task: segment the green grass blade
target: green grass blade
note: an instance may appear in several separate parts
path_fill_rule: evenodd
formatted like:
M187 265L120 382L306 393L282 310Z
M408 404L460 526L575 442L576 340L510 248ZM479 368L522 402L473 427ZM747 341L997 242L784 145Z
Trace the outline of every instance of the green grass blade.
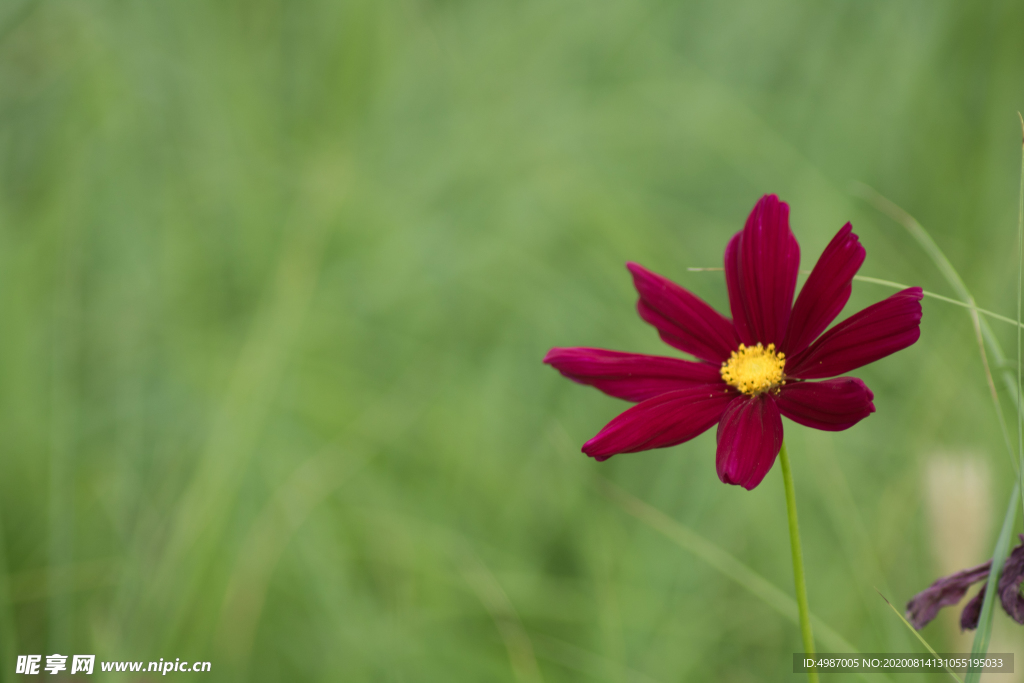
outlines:
M991 397L1007 450L1016 470L1016 459L1006 423L987 357L985 346L987 342L998 349L998 345L990 331L986 335L987 324L979 317L975 300L957 271L931 236L915 218L893 202L865 184L855 182L852 187L853 192L904 227L919 244L956 293L970 308L971 320ZM1004 355L999 348L998 356Z
M1021 324L1013 319L982 308L978 307L972 303L968 303L944 296L925 290L923 290L924 296L949 303L998 320L1021 327ZM854 280L882 285L898 289L905 289L911 286L891 281L867 276L854 276Z
M972 322L987 380L999 424L1013 469L1020 476L1017 453L1010 440L1005 418L997 394L987 356L990 352L996 365L1006 367L1006 356L986 320L979 317L982 310L977 307L974 298L951 263L928 233L916 219L897 205L871 188L861 183L854 183L853 191L896 222L902 225L919 244L970 310ZM1010 372L1003 371L1002 378L1011 396L1017 399L1017 382ZM1002 316L994 316L1016 325L1020 329L1020 321L1011 320ZM1019 416L1024 411L1024 407L1018 400L1016 407Z
M986 322L973 309L971 315L981 347L982 358L993 394L994 403L1007 445L1010 459L1018 477L1010 497L1001 532L992 555L992 576L998 577L1008 552L1011 532L1021 490L1020 477L1024 475L1021 471L1018 454L1009 442L1004 416L992 383L985 352L985 344L991 351L994 359L998 365L1005 366L1005 355ZM919 243L958 294L972 309L976 308L973 297L952 265L924 228L908 213L869 187L858 184L856 191L877 208L904 226ZM987 590L972 650L973 655L985 654L991 634L992 610L994 590ZM1018 351L1018 374L1016 378L1004 369L1002 377L1016 403L1017 421L1020 426L1022 410L1019 391L1020 373ZM979 672L968 672L967 683L977 683L980 677ZM1020 310L1015 323L1020 331ZM1024 176L1022 176L1022 201L1024 201ZM1024 173L1024 159L1022 159L1022 173Z
M1019 202L1018 241L1017 344L1016 354L1017 374L1015 388L1015 395L1018 408L1017 413L1018 439L1018 478L1011 495L1011 499L993 555L989 582L983 601L978 627L972 648L972 655L982 655L987 652L991 634L991 628L997 581L1008 553L1013 526L1017 500L1020 496L1024 474L1020 467L1024 454L1024 422L1021 411L1021 333L1020 326L1021 318L1022 266L1024 266L1024 138L1022 138L1022 163ZM980 672L972 670L967 675L967 683L977 683L980 679ZM1024 133L1024 117L1021 117L1022 133Z
M601 492L631 515L660 533L676 544L695 555L720 573L738 584L795 625L799 626L798 606L794 599L758 573L719 546L701 536L659 510L651 506L603 478L596 478L595 482ZM812 613L811 618L818 639L832 650L838 652L858 653L857 649L837 632ZM860 674L868 680L877 680L865 674ZM883 676L882 680L890 680Z
M1024 328L1024 322L1019 323L1012 318L979 307L975 305L928 291L923 289L923 295L928 298L932 298L976 312L981 315ZM882 279L866 276L856 275L852 278L857 281L877 284L897 289L905 289L912 286ZM725 268L688 267L687 272L722 272ZM807 275L810 271L800 270L801 274Z
M595 653L568 642L551 636L533 633L532 638L534 647L538 657L555 663L584 675L584 680L602 680L614 683L662 683L659 680Z
M974 300L962 279L951 263L929 234L914 217L893 202L865 184L857 182L852 185L853 193L862 198L903 226L919 244L960 297L973 305Z
M525 628L519 615L501 584L490 569L475 553L467 549L462 553L461 568L464 579L478 598L493 621L505 646L513 673L518 683L544 683L536 658L531 639Z
M892 604L881 592L876 590L886 603L913 634L927 649L930 653L938 658L938 654L920 634ZM963 683L959 677L947 667L946 670L958 683Z
M1010 498L1010 503L1008 507L992 558L992 567L989 580L990 584L985 593L977 630L972 648L972 656L984 655L987 651L991 635L991 628L996 591L993 586L996 582L994 577L999 576L1009 551L1010 541L1015 520L1016 505L1020 496L1020 485L1016 482ZM966 683L977 683L980 679L980 672L970 671L966 678Z

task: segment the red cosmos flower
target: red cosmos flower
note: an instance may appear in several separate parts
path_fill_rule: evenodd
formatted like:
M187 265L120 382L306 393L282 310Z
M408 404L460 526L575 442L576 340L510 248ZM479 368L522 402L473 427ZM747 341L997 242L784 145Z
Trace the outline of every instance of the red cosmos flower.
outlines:
M828 244L793 304L799 264L799 247L788 225L789 206L771 194L757 202L745 225L728 243L723 260L733 320L723 317L702 300L676 284L633 263L627 264L639 294L639 316L656 328L664 342L697 358L698 362L590 348L554 348L543 359L568 378L638 404L615 418L581 449L601 462L615 454L672 446L694 438L717 423L717 473L723 482L753 489L762 481L777 457L784 436L781 415L806 426L828 431L846 430L874 411L873 394L860 379L849 377L812 381L841 375L912 345L920 335L922 289L912 287L870 306L823 333L849 300L852 279L864 260L865 251L848 222Z

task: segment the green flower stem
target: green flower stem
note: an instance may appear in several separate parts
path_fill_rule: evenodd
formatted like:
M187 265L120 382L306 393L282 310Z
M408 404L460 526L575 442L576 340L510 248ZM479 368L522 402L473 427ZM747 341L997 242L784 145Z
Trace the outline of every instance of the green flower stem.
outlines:
M812 656L815 652L807 594L796 506L794 485L785 442L783 441L779 454L784 483L794 576L796 599L798 607L800 628L805 655ZM808 678L810 683L818 683L819 679L817 671L808 671Z

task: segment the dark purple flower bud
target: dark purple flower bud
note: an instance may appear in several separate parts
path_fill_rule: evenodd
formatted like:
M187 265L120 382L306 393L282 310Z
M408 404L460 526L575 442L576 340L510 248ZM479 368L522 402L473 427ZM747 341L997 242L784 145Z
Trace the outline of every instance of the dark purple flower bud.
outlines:
M920 630L935 617L940 609L944 607L957 604L963 597L971 585L988 577L990 569L991 562L987 562L981 565L941 578L926 589L912 598L907 605L906 618L916 629Z
M979 621L987 586L987 582L983 586L979 593L966 604L961 614L960 622L961 630L972 630L976 629Z

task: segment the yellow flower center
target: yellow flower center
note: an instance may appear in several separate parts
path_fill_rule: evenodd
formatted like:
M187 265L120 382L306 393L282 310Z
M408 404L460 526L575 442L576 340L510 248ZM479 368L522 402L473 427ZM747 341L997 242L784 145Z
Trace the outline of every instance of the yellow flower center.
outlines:
M784 384L785 353L775 352L775 344L769 344L766 349L759 342L756 346L748 347L742 344L737 351L732 352L730 358L722 364L720 372L723 380L743 393L754 396L771 390L778 391L778 387Z

